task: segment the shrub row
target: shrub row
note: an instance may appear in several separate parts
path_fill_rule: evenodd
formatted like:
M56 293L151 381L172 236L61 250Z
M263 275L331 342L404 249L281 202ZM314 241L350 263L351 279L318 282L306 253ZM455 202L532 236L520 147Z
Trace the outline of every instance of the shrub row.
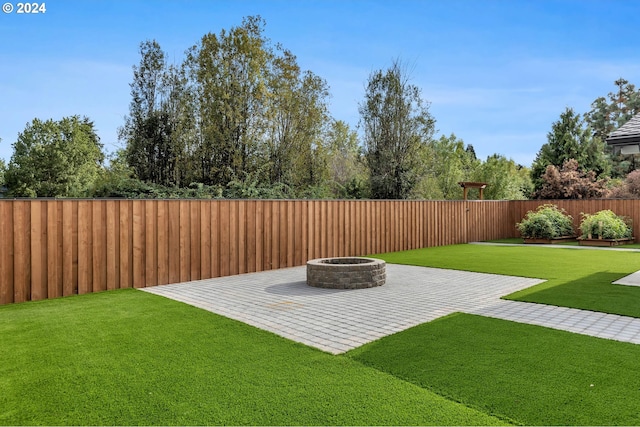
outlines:
M573 218L562 209L550 204L540 205L535 211L529 211L520 223L515 224L524 238L556 239L561 237L576 236L573 227ZM623 239L632 237L631 221L628 217L619 216L610 210L605 210L592 214L581 213L582 219L580 226L581 238L598 239Z

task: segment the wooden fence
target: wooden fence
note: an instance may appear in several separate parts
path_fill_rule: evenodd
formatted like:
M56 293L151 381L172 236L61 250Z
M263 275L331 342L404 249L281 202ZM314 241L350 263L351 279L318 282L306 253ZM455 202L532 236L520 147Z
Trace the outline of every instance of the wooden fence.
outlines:
M515 224L529 210L539 206L539 201L411 201L235 200L0 200L0 304L36 300L129 287L143 287L303 265L308 259L336 256L355 256L516 236ZM581 212L592 212L607 208L636 219L640 206L640 200L555 201L579 221ZM635 223L635 236L640 233Z

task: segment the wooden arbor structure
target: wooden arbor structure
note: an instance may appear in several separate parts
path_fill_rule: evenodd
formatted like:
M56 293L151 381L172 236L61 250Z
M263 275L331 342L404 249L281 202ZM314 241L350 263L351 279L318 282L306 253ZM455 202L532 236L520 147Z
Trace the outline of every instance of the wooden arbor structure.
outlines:
M486 189L487 183L479 182L458 182L459 185L463 188L464 196L464 200L466 201L468 197L468 189L471 188L478 188L479 190L479 199L483 201L483 191L485 187Z

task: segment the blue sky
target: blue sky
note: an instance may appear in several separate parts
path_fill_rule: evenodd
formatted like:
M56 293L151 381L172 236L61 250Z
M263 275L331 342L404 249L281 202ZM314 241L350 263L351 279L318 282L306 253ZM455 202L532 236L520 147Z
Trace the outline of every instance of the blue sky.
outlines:
M143 40L156 39L174 62L181 63L186 49L198 42L203 35L240 25L244 16L261 15L266 22L265 36L294 52L300 65L325 79L331 88L330 110L333 117L358 125L358 104L362 101L367 77L375 70L387 68L395 58L408 65L412 83L421 88L423 99L431 102L430 110L436 120L437 135L454 133L474 148L481 159L496 152L527 166L533 161L554 121L569 106L581 113L588 112L592 101L616 89L613 83L620 76L640 86L640 60L637 31L640 20L640 1L630 0L533 0L313 1L172 0L82 1L46 0L46 13L34 15L0 14L0 157L9 160L17 136L33 118L57 119L70 115L86 115L93 121L107 153L121 146L116 133L129 109L132 66L139 62L138 46Z

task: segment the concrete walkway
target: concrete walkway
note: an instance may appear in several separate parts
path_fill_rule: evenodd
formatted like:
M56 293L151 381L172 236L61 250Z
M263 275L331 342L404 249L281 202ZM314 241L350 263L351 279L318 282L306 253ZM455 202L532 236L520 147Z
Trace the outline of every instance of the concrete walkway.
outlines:
M284 337L335 354L343 353L366 343L454 312L462 312L532 324L640 344L640 319L566 308L498 299L510 293L539 284L544 280L411 266L387 264L387 283L380 287L357 290L335 290L314 288L306 285L306 266L147 288L143 291L177 300L267 330Z
M582 246L558 244L534 244L512 243L505 243L483 242L469 242L469 244L477 245L494 246L501 246L534 247L539 247L559 249L595 250L620 251L627 252L640 252L640 249L633 248L615 247Z

